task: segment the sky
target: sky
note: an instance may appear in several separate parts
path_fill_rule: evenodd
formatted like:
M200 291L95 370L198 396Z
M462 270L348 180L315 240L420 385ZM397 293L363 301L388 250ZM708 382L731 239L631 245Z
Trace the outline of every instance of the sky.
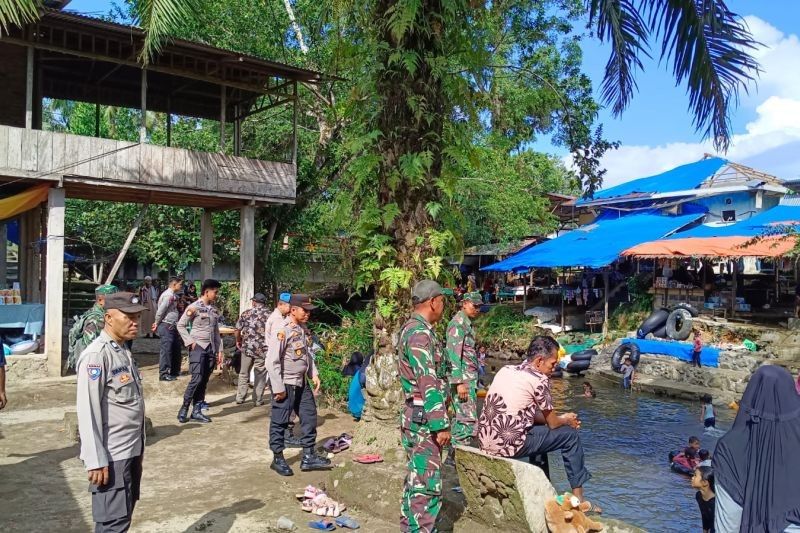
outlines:
M800 0L727 0L729 8L743 17L754 37L761 45L754 53L763 70L757 82L749 87L749 94L741 94L739 105L731 110L733 141L728 154L718 154L731 160L786 179L800 179L800 37ZM701 158L704 153L715 153L712 144L694 131L691 114L688 110L688 98L683 87L677 87L666 64L660 64L657 58L644 61L645 70L637 76L638 91L628 109L617 119L607 110L602 110L599 119L609 140L620 141L622 147L607 154L602 161L607 171L604 186L608 187L636 178L652 175ZM585 40L583 70L592 80L597 98L609 49L588 36ZM98 15L107 13L111 4L110 0L72 0L67 9ZM563 149L537 143L536 148L546 149L568 160L568 156Z

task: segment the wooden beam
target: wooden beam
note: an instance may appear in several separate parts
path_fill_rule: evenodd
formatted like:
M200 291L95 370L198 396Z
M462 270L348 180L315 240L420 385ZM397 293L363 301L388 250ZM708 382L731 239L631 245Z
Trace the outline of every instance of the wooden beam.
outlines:
M201 276L204 280L213 277L213 225L212 212L204 209L202 213L201 224L201 263L200 268Z
M34 46L27 46L27 58L26 81L25 106L25 129L32 129L33 125L33 102L34 80Z
M295 81L294 86L293 118L292 141L292 163L296 168L297 158L297 131L298 111L298 107L297 94L298 86Z
M226 106L227 90L225 86L221 86L220 89L220 134L219 149L220 153L225 153L225 137L226 115Z
M64 245L65 193L63 188L52 187L48 193L48 207L46 269L45 319L45 353L47 357L48 374L55 377L60 376L62 369L63 307Z
M112 268L109 272L105 282L105 284L111 284L119 269L138 230L149 205L149 199L143 206L131 230Z
M242 312L250 307L250 300L253 296L255 291L254 281L255 255L255 207L251 205L241 207L240 214L240 269L239 273L240 283L240 312Z
M146 124L147 102L147 69L141 69L141 120L139 130L139 143L145 143L147 135Z

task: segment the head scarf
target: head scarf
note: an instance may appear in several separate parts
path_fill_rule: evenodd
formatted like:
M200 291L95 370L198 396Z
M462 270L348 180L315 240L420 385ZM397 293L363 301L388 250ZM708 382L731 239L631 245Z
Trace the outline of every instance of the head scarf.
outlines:
M765 364L755 372L748 383L732 428L718 443L712 461L717 485L721 486L743 510L740 531L755 532L783 532L790 523L800 525L800 396L796 393L792 377L784 368Z
M341 373L345 376L354 376L356 372L360 369L364 361L363 355L357 351L352 353L351 358L348 364L344 366Z

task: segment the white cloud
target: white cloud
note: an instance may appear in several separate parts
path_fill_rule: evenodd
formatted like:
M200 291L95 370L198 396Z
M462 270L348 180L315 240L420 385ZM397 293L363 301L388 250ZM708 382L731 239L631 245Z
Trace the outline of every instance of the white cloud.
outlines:
M786 179L800 177L800 157L796 157L800 136L800 39L795 35L786 35L766 21L754 16L746 16L745 20L756 41L763 44L754 53L762 68L757 89L742 98L741 107L755 109L755 118L745 126L745 131L734 134L730 150L723 156L734 161L755 166L760 170L772 173ZM673 167L699 159L706 153L715 153L710 142L696 143L677 142L658 146L646 146L626 145L615 151L608 153L602 160L608 171L603 187L609 187L633 179L660 173Z

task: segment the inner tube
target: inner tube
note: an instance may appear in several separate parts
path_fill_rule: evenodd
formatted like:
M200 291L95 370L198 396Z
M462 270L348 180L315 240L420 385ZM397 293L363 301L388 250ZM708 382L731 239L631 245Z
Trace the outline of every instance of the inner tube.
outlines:
M574 361L568 364L564 370L567 372L574 374L578 374L587 370L591 363L589 360L582 360L578 361Z
M691 316L687 310L682 308L678 308L671 312L668 317L666 324L666 331L669 338L680 341L688 339L692 331L693 326Z
M556 367L551 373L549 376L551 378L562 378L563 376L563 371L561 367Z
M637 338L643 338L648 334L662 326L666 322L669 315L669 311L665 309L658 309L650 314L641 324L637 332Z
M593 349L587 349L589 350L584 350L576 352L571 355L571 361L589 361L593 356L597 355L597 351Z
M659 338L667 338L667 336L666 325L663 325L657 329L652 331L651 333L654 337Z
M699 313L697 309L691 305L687 303L679 303L679 304L674 305L673 310L680 309L684 309L688 311L693 318L699 316Z
M692 476L694 473L694 469L688 459L684 455L682 451L669 452L668 456L670 464L670 468L675 472L688 476Z
M640 350L637 344L630 343L623 343L613 353L611 359L611 365L613 370L617 372L621 372L621 366L626 357L630 358L631 362L634 367L638 365L640 357Z

